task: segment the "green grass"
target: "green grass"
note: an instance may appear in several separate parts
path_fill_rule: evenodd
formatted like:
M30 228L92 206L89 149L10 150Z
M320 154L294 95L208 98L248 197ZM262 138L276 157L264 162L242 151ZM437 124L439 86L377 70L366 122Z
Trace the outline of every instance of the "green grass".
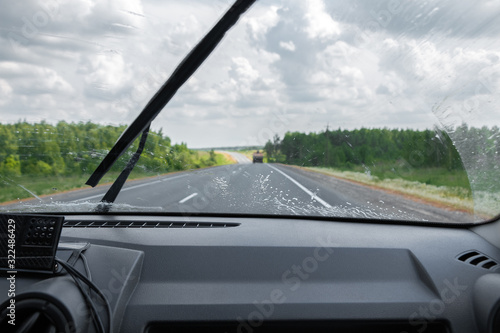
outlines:
M388 179L401 179L418 182L429 185L455 187L459 187L470 193L471 190L467 174L465 170L448 170L444 168L396 168L391 165L382 165L384 164L366 167L357 166L350 171L352 171L365 173L376 177L381 180Z
M226 157L226 156L222 154L216 153L216 165L223 165L234 164L234 162Z
M9 201L34 197L30 192L38 196L54 194L70 190L81 188L90 188L85 183L90 175L74 175L72 176L36 176L0 177L0 202L7 202ZM157 175L157 173L151 172L145 172L141 170L135 170L130 174L129 179L137 179ZM110 172L104 176L100 183L101 184L112 182L118 177L119 172Z
M483 200L481 204L475 203L477 192L473 199L470 187L464 185L463 175L458 171L454 172L449 172L445 170L433 169L429 169L413 170L404 175L407 179L393 177L389 172L390 177L384 178L380 178L369 171L361 172L318 167L304 167L308 169L326 174L339 178L353 181L389 191L435 203L445 207L462 210L471 213L479 214L485 218L492 217L498 213L497 208L490 203L499 199L498 196L491 193L485 194L489 201ZM419 179L431 180L436 184L428 184L424 182L418 182ZM417 172L421 171L420 176Z
M215 152L215 165L220 166L218 165L222 165L235 164L232 160L227 158L224 154L217 152ZM210 157L210 152L206 151L197 151L199 159L208 160Z
M469 182L469 178L465 170L448 170L444 168L410 168L394 164L382 164L366 166L355 166L349 169L343 168L306 167L304 168L341 178L354 181L411 197L420 199L453 209L457 209L475 214L482 219L492 218L498 215L498 204L500 200L500 193L497 185L500 171L495 169L481 170L473 170L473 187Z
M382 189L425 200L437 203L451 208L463 210L469 212L473 212L474 208L474 203L472 199L470 188L466 188L458 186L432 185L413 180L420 177L413 175L412 180L392 177L382 179L367 172L344 171L330 168L312 167L305 167L307 169L331 175L340 178L355 181L364 184L373 186Z
M90 188L85 183L91 174L84 174L82 175L48 176L17 176L5 177L0 174L0 203L35 197L33 195L38 196L56 194L62 192L82 188ZM155 176L159 176L158 172L147 171L137 166L129 176L129 180ZM234 163L222 154L215 153L215 165L224 165ZM112 182L117 178L120 172L108 172L99 183L102 184ZM210 156L209 152L197 152L198 154L196 162L201 162L201 160L208 160Z

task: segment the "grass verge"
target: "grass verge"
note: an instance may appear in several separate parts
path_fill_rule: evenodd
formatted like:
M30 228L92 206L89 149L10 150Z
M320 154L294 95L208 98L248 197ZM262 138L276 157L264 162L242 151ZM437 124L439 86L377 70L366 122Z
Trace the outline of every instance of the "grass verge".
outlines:
M417 181L399 178L380 178L367 172L343 171L330 168L316 167L305 167L305 169L314 171L363 184L368 185L391 192L423 200L429 202L438 204L445 207L463 211L469 213L474 213L474 202L472 198L470 188L459 186L432 185ZM482 214L489 214L483 211Z
M9 202L15 200L20 200L37 196L42 196L51 195L71 190L90 187L85 184L90 175L85 174L83 175L59 176L24 176L4 178L0 178L0 203ZM159 174L152 172L145 172L141 170L134 170L129 176L129 180L156 176ZM110 172L102 178L100 184L113 182L118 176L120 172Z
M466 171L462 169L454 170L449 170L445 168L432 167L424 168L403 167L405 166L383 163L367 166L356 166L350 170L345 169L341 171L353 171L362 173L376 177L381 180L392 179L402 179L410 181L414 181L429 185L453 187L458 187L463 189L470 194L471 192L469 181Z
M5 177L0 174L0 204L16 200L20 200L37 196L52 195L63 192L83 188L89 188L85 183L91 174L82 174L80 175L48 176L19 176ZM130 180L144 178L162 175L157 172L144 170L138 167L133 170L128 179ZM224 154L216 153L214 166L219 165L225 165L235 163L227 158ZM118 176L120 172L108 172L99 183L102 184L113 182ZM198 158L206 160L210 156L209 152L198 152Z
M386 173L387 177L374 175L369 171L362 172L350 171L319 167L305 167L303 168L366 185L376 188L433 204L439 207L463 211L472 214L476 215L483 219L491 219L498 215L499 211L500 193L495 193L486 191L476 190L472 193L465 171L449 171L445 169L432 168L426 169L416 169L406 174L401 174L408 179L396 178L392 173Z
M222 154L221 159L223 158L225 162L223 164L219 164L219 165L236 164L237 162L230 154L223 152L215 151L215 152L218 156Z

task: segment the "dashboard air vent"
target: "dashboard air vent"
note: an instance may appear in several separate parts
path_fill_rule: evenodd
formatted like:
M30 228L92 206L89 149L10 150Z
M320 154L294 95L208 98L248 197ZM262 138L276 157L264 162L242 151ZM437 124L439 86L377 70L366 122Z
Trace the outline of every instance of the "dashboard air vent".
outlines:
M217 228L236 227L240 225L239 223L225 223L217 222L213 223L207 222L180 222L158 221L102 221L80 220L66 220L63 225L63 227L76 228Z
M458 260L468 264L486 269L492 270L497 268L498 266L497 262L492 259L486 255L478 251L474 250L471 250L458 255L457 258Z

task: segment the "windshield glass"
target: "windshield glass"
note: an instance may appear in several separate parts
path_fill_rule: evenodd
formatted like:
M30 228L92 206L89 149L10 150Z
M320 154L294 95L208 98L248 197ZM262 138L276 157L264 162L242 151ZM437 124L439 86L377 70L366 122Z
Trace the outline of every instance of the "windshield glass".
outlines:
M318 216L459 223L484 221L500 214L500 4L493 1L312 1L257 1L226 34L218 46L178 91L153 121L141 155L116 199L108 208L110 212L208 213ZM229 1L58 1L28 1L3 3L0 18L0 131L0 212L95 212L108 189L139 149L140 134L94 188L85 184L120 137L195 46L234 3Z

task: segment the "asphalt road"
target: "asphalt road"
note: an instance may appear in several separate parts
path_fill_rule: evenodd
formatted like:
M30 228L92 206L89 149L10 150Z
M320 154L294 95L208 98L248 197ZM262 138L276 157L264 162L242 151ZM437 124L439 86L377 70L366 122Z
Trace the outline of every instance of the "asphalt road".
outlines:
M222 153L225 153L232 156L236 161L239 164L249 164L253 162L244 155L240 153L234 152L225 151Z
M278 164L254 164L243 155L236 153L229 153L240 163L229 165L176 173L163 176L127 182L117 198L113 210L148 210L190 213L198 212L219 213L310 215L415 220L464 222L471 221L472 217L463 213L450 211L410 200L400 196L373 189L357 184L306 170ZM42 205L47 206L49 210L76 211L87 211L96 205L110 186L101 186L91 189L78 190L43 198ZM27 204L37 204L36 201Z

